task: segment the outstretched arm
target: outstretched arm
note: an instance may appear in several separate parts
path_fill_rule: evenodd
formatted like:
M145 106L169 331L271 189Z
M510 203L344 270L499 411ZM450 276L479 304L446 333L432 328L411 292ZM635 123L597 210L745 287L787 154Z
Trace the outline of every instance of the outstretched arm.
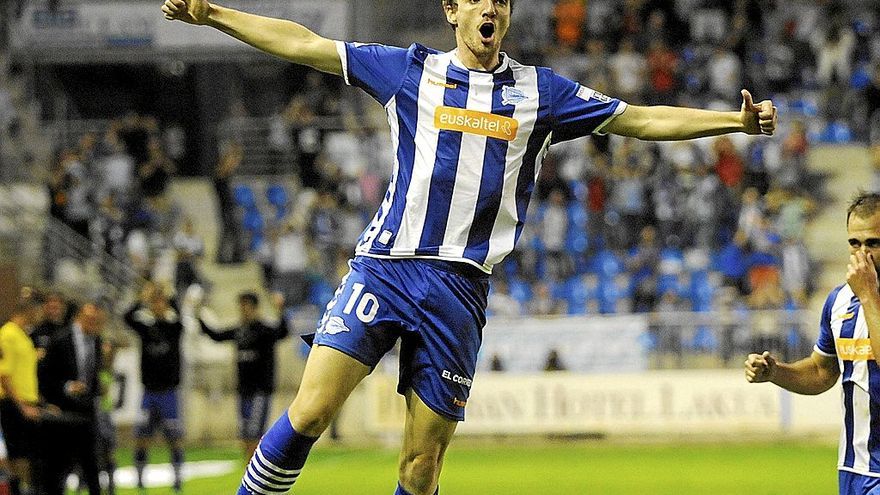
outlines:
M327 73L342 75L341 61L334 41L321 37L303 26L291 21L260 16L239 11L210 3L206 0L165 0L162 10L167 20L177 20L196 25L205 25L213 27L267 53L280 57L295 63L305 65Z
M769 381L785 389L795 393L807 395L818 395L830 389L836 382L840 374L837 358L832 356L825 356L814 351L811 356L791 364L780 363L766 350L763 354L750 354L745 363L745 372L747 381L751 383L757 383Z
M691 139L737 132L756 134L773 135L776 126L777 112L771 101L767 100L754 104L751 94L746 90L742 90L743 102L740 112L726 112L666 106L642 106L628 105L624 112L608 123L604 130L614 134L652 141L666 141Z

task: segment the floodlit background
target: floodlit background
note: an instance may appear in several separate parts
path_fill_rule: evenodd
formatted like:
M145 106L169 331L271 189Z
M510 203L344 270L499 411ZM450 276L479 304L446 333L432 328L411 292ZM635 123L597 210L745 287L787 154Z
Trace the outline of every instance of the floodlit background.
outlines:
M733 136L659 145L614 137L593 137L553 146L545 162L518 250L495 269L481 359L467 415L448 457L440 487L450 494L724 493L831 493L836 485L836 437L841 421L837 389L817 397L793 396L769 385L747 385L740 368L748 352L769 349L786 361L808 356L818 331L819 310L830 288L844 281L846 263L845 206L857 189L880 190L880 4L870 1L516 0L505 51L520 62L551 66L561 74L633 104L666 104L723 109L738 109L740 87L779 106L779 129L773 138ZM269 293L286 295L285 317L294 333L307 333L331 298L358 236L382 200L392 164L384 111L366 95L334 78L266 56L216 31L163 21L158 0L14 0L0 4L0 314L7 313L19 286L32 284L106 299L116 313L106 336L123 347L116 360L120 462L130 464L131 427L140 397L136 341L118 318L147 279L158 280L182 297L198 284L218 324L235 324L239 291L256 290L270 319ZM403 403L395 393L397 356L391 355L357 391L306 467L295 494L393 492ZM184 403L189 462L186 493L232 493L244 464L238 456L233 348L213 344L193 328L186 337ZM454 42L437 0L234 0L223 5L299 21L330 38L450 49ZM294 336L278 345L278 388L271 417L280 414L295 394L308 349ZM154 448L151 493L168 493L167 453Z

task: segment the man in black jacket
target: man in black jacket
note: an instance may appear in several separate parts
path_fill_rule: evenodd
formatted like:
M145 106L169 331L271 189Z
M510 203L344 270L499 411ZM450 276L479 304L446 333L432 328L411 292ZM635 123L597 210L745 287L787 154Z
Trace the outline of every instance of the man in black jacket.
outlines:
M60 408L61 414L48 414L43 427L43 457L44 461L43 488L44 495L64 495L66 477L76 465L80 466L82 475L91 495L101 494L96 456L96 422L97 405L101 393L98 374L101 364L101 333L105 320L105 312L94 303L90 302L81 306L68 329L58 331L46 346L46 353L39 366L39 389L46 402Z
M278 322L274 325L267 325L259 319L258 296L251 292L243 292L239 297L240 322L238 326L218 331L212 329L199 317L199 321L203 332L216 342L231 341L235 342L237 349L239 406L240 418L240 436L246 459L250 459L264 431L272 395L275 385L275 344L288 335L288 329L283 316L284 298L276 293L273 298L273 304L279 316Z
M141 293L141 300L124 315L125 321L141 340L141 378L144 388L141 409L135 428L135 465L138 477L138 488L143 491L143 473L146 466L148 442L158 426L161 430L171 450L171 462L174 469L174 491L180 493L182 480L183 451L180 443L183 433L178 393L181 375L181 341L184 329L179 312L160 286L149 282Z

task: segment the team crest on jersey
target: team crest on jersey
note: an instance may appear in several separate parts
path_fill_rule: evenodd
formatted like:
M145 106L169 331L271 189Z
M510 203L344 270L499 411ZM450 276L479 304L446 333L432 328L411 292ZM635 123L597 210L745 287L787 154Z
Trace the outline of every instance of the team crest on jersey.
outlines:
M515 105L522 102L528 98L523 91L515 87L509 86L502 86L502 105Z

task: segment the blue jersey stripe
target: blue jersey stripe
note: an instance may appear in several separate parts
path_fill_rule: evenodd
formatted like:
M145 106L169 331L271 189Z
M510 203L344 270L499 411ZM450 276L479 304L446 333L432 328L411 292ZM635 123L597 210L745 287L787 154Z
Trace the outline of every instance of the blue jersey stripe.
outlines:
M483 164L479 196L472 225L468 237L467 247L464 252L464 257L484 263L488 254L490 237L501 205L508 141L490 137L487 141ZM515 81L512 70L507 70L493 75L492 113L511 118L516 108L512 104L502 105L502 92L504 86L515 86Z
M853 443L854 423L853 387L856 385L852 382L853 366L853 362L845 359L842 378L844 395L844 405L845 410L844 421L847 439L843 465L851 468L854 466L855 454ZM860 305L857 296L852 296L847 312L852 312L854 316L845 321L842 325L840 333L840 338L853 338Z
M417 254L424 255L437 255L440 247L443 243L459 164L462 138L462 132L442 129L439 131L435 163L428 194L427 211ZM467 108L469 85L464 83L461 78L454 78L454 72L458 70L453 63L448 65L446 80L448 85L444 92L443 106L458 108Z
M844 422L846 441L846 448L842 466L852 468L854 465L855 454L853 445L854 429L853 404L853 391L854 383L850 381L842 383L845 408L844 418Z
M880 403L875 396L880 390L880 367L874 359L867 362L869 377L869 389L871 398L869 410L870 420L870 427L867 445L869 457L869 470L873 473L880 473Z
M397 113L399 129L399 140L397 158L399 164L395 190L390 209L381 230L388 230L394 234L386 244L389 247L394 245L395 237L399 229L406 206L406 199L412 177L413 168L415 157L415 135L418 123L418 107L419 89L424 67L420 64L412 64L407 74L407 81L397 95ZM373 241L374 246L379 239Z
M550 119L550 81L548 76L549 70L537 68L537 82L539 105L535 126L527 144L527 151L524 156L518 175L516 188L517 224L515 231L514 244L517 244L521 235L530 201L535 185L535 177L539 154L543 151L542 146L551 131L548 123Z

